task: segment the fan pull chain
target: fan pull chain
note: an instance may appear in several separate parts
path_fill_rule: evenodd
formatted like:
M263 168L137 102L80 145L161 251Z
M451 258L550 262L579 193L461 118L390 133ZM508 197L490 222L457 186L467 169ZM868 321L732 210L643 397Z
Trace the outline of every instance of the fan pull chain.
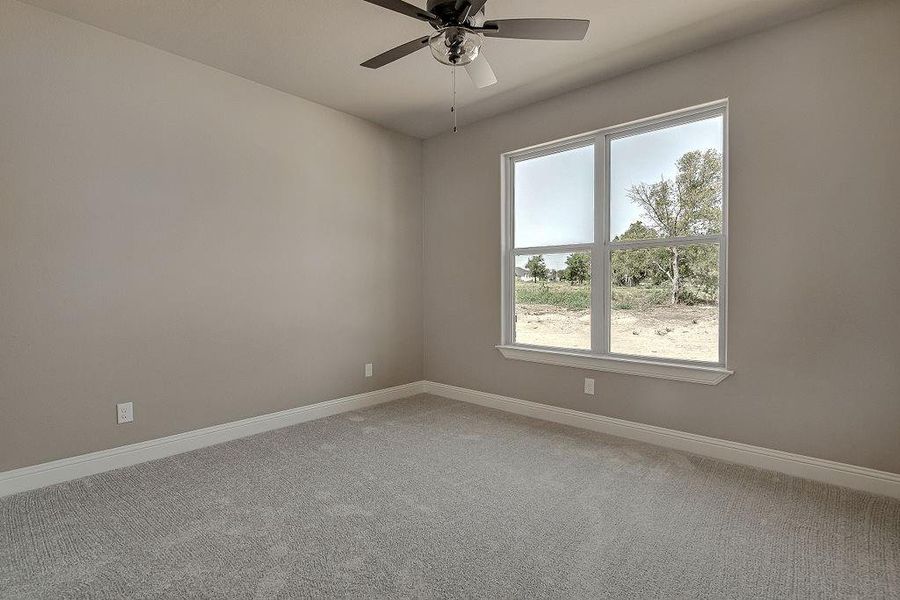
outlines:
M452 121L453 125L452 130L454 134L458 132L457 122L456 99L456 68L451 66L452 97L452 105L450 110L452 117Z

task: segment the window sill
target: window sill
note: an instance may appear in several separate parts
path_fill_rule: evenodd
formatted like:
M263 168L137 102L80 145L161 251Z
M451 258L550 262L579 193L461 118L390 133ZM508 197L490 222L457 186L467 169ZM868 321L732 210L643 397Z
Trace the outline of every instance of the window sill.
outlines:
M716 385L734 372L721 367L658 362L633 358L591 355L552 349L505 345L500 345L496 348L508 359L601 371L688 382L709 385Z

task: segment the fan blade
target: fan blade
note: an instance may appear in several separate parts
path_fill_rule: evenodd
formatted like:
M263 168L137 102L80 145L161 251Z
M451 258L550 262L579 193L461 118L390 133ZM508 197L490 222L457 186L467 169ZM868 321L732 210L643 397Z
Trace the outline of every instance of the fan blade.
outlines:
M425 22L439 21L438 17L424 9L419 8L402 0L363 0L370 3L405 15Z
M385 52L361 64L361 66L373 69L379 68L428 46L429 36L426 36L401 45Z
M458 16L458 21L461 23L465 22L468 18L479 13L486 3L487 0L457 0L455 8Z
M478 13L485 5L487 0L472 0L468 2L470 7L469 12L470 16Z
M497 79L492 68L483 54L480 54L476 59L465 67L466 71L473 82L478 88L484 88L493 85L497 83Z
M591 21L586 20L566 19L549 19L537 18L535 19L511 19L487 21L479 31L487 37L523 39L544 40L583 40L586 34Z

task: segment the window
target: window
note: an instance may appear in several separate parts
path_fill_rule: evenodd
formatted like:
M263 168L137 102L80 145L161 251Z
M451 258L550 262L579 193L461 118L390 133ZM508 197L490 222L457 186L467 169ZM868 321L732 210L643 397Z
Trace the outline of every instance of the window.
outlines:
M727 377L725 336L727 229L727 106L724 101L505 155L505 182L503 248L503 339L499 349L510 358L714 384Z

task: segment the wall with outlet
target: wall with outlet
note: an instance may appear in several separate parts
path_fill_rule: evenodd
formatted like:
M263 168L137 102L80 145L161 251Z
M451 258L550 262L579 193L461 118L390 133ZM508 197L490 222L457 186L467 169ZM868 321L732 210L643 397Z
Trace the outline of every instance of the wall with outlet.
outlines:
M491 118L424 142L426 200L425 317L426 349L425 377L429 380L689 432L900 473L900 321L898 317L900 226L897 178L900 132L900 1L858 0L821 13ZM730 101L730 159L728 308L729 366L736 373L715 387L503 359L494 346L500 342L501 153L724 98ZM447 165L465 177L464 194L448 184ZM583 377L596 378L596 395L585 394Z
M336 111L12 0L0 0L0 414L0 471L158 437L422 379L422 253L421 142ZM117 426L118 403L133 402L135 422ZM359 367L372 361L378 369L367 379Z
M899 271L885 257L900 256L900 203L896 202L897 112L900 101L900 2L880 0L856 2L503 114L425 142L13 0L0 0L0 460L2 471L427 378L433 381L900 473L900 369ZM730 100L729 365L736 373L715 387L505 360L494 347L500 341L500 153L726 97ZM448 182L464 173L464 194Z

